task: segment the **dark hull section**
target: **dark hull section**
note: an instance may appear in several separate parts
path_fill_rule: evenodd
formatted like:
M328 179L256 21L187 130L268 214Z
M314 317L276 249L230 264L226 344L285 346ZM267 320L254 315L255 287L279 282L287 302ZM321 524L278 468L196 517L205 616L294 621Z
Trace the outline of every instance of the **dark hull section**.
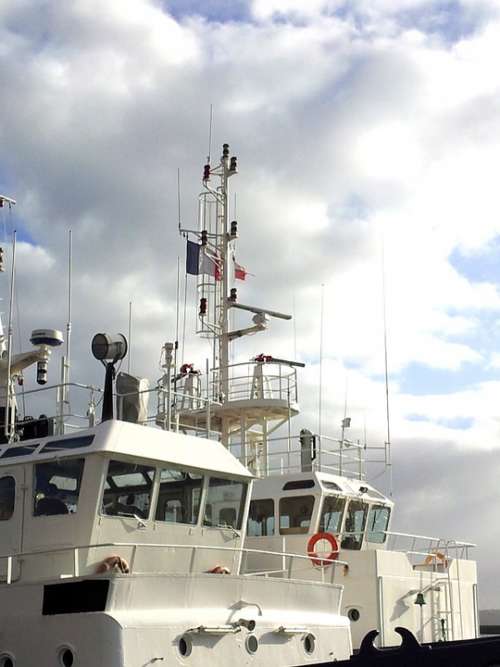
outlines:
M442 642L420 645L411 632L403 628L396 628L403 641L399 647L379 649L374 646L373 642L378 634L377 630L370 632L364 639L358 653L349 660L334 662L314 663L314 667L500 667L500 636L493 636L469 640Z

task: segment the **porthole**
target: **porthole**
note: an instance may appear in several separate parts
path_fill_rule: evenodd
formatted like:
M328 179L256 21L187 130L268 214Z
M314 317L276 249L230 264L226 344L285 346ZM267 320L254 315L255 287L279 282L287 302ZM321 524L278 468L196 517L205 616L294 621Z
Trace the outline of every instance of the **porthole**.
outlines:
M14 667L15 665L14 659L12 656L4 654L0 656L0 667Z
M62 647L59 652L59 662L62 667L73 667L75 664L75 657L74 653L72 649L68 647Z
M183 657L190 657L192 650L192 641L188 636L184 635L179 640L178 644L178 648L179 654Z
M347 615L349 619L353 622L354 622L358 621L360 617L360 613L358 609L356 608L352 608L348 611Z
M247 652L250 654L255 654L257 651L259 647L259 643L258 639L255 635L251 634L249 634L246 639L245 643Z
M314 652L315 648L315 645L316 641L314 635L313 635L309 633L304 637L303 642L304 649L306 653L310 655Z

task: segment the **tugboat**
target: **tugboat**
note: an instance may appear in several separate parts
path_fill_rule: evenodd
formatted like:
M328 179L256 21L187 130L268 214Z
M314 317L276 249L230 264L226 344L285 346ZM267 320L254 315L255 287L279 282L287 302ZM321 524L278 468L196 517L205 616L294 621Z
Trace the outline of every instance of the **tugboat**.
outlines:
M31 335L34 351L13 355L11 316L7 335L0 335L0 381L3 386L3 436L0 443L0 667L142 667L158 663L195 666L270 665L297 667L304 665L413 665L461 664L454 641L441 641L439 651L419 644L407 630L398 630L405 640L400 648L381 651L373 646L375 627L382 631L382 644L391 643L373 607L373 587L388 596L392 577L395 596L411 580L410 598L431 598L442 589L465 599L459 606L464 635L475 633L475 567L451 554L451 548L468 549L468 544L448 544L442 558L432 543L422 554L430 561L408 572L402 565L409 554L379 548L386 541L392 503L364 480L320 470L314 461L326 454L312 434L301 433L301 472L269 477L270 433L298 411L295 361L255 358L250 365L229 365L229 342L264 329L268 318L287 315L240 304L229 277L232 244L237 234L237 223L228 221L227 181L238 169L225 144L219 166L204 168L204 190L200 198L200 225L188 247L187 271L200 277L200 333L214 340L213 367L204 380L191 364L175 365L175 343L163 344L163 375L151 389L146 380L115 370L128 351L125 336L96 333L92 342L93 356L105 366L104 390L68 381L69 353L61 358L61 383L46 385L50 352L64 343L61 331L37 328ZM21 372L35 364L41 390L23 392L31 407L40 397L46 413L35 419L19 413L15 393ZM485 665L500 657L500 640L460 642L472 664ZM229 309L251 311L254 324L237 330L229 327ZM353 657L352 627L358 625L373 630ZM460 623L450 608L440 640L454 638ZM361 615L345 614L343 596L353 581L348 607ZM277 550L264 540L274 539L274 526L282 526ZM425 623L409 628L426 641ZM51 416L46 397L56 392L56 406ZM459 560L466 574L455 575L452 564ZM328 540L330 553L321 553L320 540ZM96 419L96 404L102 403L101 420ZM11 312L13 291L14 260L11 275ZM230 452L239 446L239 458ZM369 535L379 536L370 545ZM269 498L276 508L269 512Z
M265 570L270 578L283 576L282 560L268 552L283 551L309 557L307 561L298 561L285 573L296 580L341 581L344 588L341 610L350 620L354 648L359 648L365 635L375 628L379 629L378 646L398 645L401 640L394 628L404 626L422 642L474 639L479 636L476 563L469 556L474 545L463 541L398 533L389 530L395 503L366 480L366 454L373 460L381 452L382 472L390 470L390 443L374 449L346 438L351 418L343 418L341 439L303 429L293 436L292 419L299 414L297 370L305 364L260 353L248 361L230 363L232 343L245 336L266 330L270 318L291 319L289 315L258 306L241 304L235 283L245 277L245 269L235 262L235 246L239 228L237 220L229 221L227 213L228 181L237 171L237 158L229 156L229 146L225 143L220 163L213 169L209 163L203 167L203 190L199 199L198 230L180 230L187 238L187 273L197 274L199 303L198 333L212 342L212 367L207 378L191 370L179 378L177 386L191 399L175 406L179 427L186 432L197 429L211 431L255 475L245 545L250 550L242 563L248 573ZM253 316L251 326L230 327L234 314L246 312ZM212 400L210 415L201 407L200 400Z

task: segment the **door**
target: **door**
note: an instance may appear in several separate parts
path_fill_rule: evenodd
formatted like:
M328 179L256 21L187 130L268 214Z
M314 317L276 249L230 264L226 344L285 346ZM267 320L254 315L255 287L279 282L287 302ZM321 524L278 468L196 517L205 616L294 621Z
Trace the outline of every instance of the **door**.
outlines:
M24 516L25 472L24 466L0 468L0 580L7 580L9 565L7 557L20 553L22 549L22 537ZM19 576L19 559L13 558L10 565L11 571L10 575L13 580Z

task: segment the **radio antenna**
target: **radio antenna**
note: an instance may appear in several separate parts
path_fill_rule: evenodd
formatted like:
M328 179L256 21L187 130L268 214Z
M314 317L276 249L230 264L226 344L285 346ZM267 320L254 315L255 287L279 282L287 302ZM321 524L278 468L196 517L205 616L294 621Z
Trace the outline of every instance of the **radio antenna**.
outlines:
M389 494L392 498L393 492L391 449L390 414L389 391L388 364L388 351L387 328L387 315L386 292L385 263L385 249L384 238L382 238L382 251L381 255L382 265L382 284L383 318L383 327L384 331L383 335L384 349L385 392L386 402L386 430L385 457L385 463L389 476Z
M66 328L66 357L67 369L66 382L69 382L71 345L72 313L72 231L70 228L68 238L68 316Z
M129 306L128 329L128 358L127 371L130 375L131 367L131 361L132 339L132 301L129 301Z
M208 147L207 164L210 164L211 159L212 145L212 140L213 118L213 106L214 105L210 104L209 121L209 134Z
M181 231L181 195L180 174L180 168L178 168L177 171L177 192L178 214L178 224L179 234Z
M321 438L322 428L322 377L323 355L323 331L324 309L324 284L321 284L321 292L320 315L320 333L319 356L319 395L318 399L319 403L318 408L318 434Z
M12 252L11 273L10 288L9 311L8 326L7 349L7 357L6 400L5 412L4 435L9 443L14 432L11 432L15 417L13 407L13 400L11 382L12 348L13 330L12 322L13 318L13 310L15 278L16 241L16 230L14 230L12 237Z

